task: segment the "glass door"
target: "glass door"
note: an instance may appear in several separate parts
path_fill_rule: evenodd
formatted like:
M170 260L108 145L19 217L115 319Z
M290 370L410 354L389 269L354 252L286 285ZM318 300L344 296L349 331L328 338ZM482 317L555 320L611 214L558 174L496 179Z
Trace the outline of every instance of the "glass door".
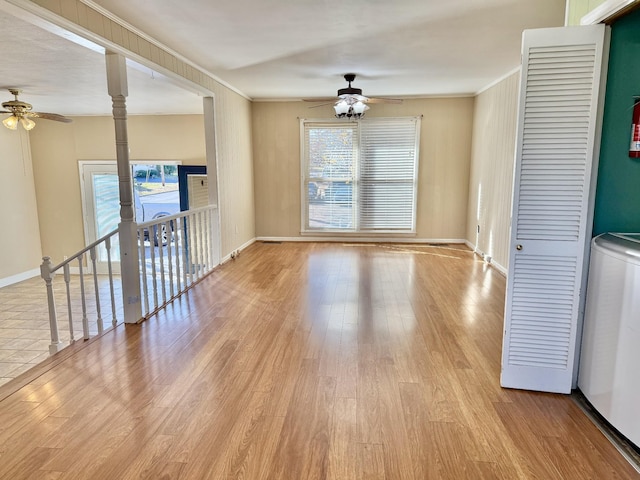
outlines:
M116 229L120 221L119 186L116 162L109 163L89 163L81 164L85 232L88 245ZM97 252L97 265L98 273L107 273L107 251L104 245L100 245ZM111 247L111 257L114 269L119 271L119 237L115 236L112 240Z
M86 244L90 244L116 229L120 221L119 184L116 161L106 162L81 162L80 165ZM131 164L135 218L137 223L147 222L180 212L180 205L177 162L139 162ZM99 273L107 273L107 252L104 246L98 248L97 268ZM119 243L116 236L112 241L111 258L115 269L119 270Z

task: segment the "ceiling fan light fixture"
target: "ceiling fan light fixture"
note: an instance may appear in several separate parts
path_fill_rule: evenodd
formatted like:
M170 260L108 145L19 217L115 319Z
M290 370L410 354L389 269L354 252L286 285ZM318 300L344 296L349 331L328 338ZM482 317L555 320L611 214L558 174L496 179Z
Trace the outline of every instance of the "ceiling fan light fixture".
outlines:
M370 108L367 105L361 101L357 101L353 106L353 110L355 114L360 116L364 115L364 112Z
M34 121L29 118L22 116L24 117L20 117L20 122L25 130L28 131L32 130L36 125Z
M334 106L337 118L352 118L357 119L363 117L365 113L369 108L365 103L358 99L353 97L341 98Z
M17 128L18 123L18 119L16 116L12 115L2 121L3 125L7 128L11 130L16 130Z
M345 100L341 99L334 105L334 109L335 111L336 117L341 118L347 115L347 114L349 110L349 105Z
M4 110L0 110L0 114L10 114L10 116L2 121L5 127L12 130L16 130L19 122L27 132L31 130L36 126L36 122L29 117L35 117L40 119L51 120L66 123L71 123L71 119L59 114L39 112L32 112L32 105L18 99L18 96L21 91L15 88L9 88L9 92L13 95L15 99L0 104Z

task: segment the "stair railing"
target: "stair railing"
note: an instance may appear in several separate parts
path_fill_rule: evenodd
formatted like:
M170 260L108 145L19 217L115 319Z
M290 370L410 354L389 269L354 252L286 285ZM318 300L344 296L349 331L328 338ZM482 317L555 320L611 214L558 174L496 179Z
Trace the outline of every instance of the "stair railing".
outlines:
M143 319L148 318L187 290L215 268L217 261L214 252L214 218L215 206L207 206L152 220L137 225L138 238L141 303ZM75 341L74 317L81 316L82 339L88 340L92 333L102 334L105 329L103 316L104 304L109 303L111 326L114 327L123 320L123 298L128 298L127 292L122 292L122 283L119 276L119 258L112 258L113 247L118 238L119 230L114 230L57 265L52 264L50 257L44 257L41 266L41 275L46 285L51 335L50 353L54 354L67 345L60 337L54 280L57 273L62 270L65 286L69 344ZM98 273L97 252L102 245L106 251L107 260L108 302L100 288L104 275ZM77 262L79 296L71 287L77 275L72 275L71 268ZM93 291L87 285L92 279ZM90 275L89 281L84 277Z
M109 296L111 311L111 325L115 326L118 322L116 311L116 299L114 281L112 251L113 238L119 234L117 228L57 265L52 264L50 257L45 256L40 268L42 277L46 285L51 341L49 348L50 354L54 354L64 347L65 343L60 340L56 302L53 284L54 277L58 271L62 270L65 286L69 340L71 344L75 341L74 324L74 309L75 295L72 295L71 284L71 264L77 262L82 322L82 333L85 340L90 338L90 327L87 302L88 296L85 275L85 266L86 254L89 253L90 268L93 281L93 294L89 297L93 300L95 307L95 319L98 335L104 332L104 320L102 314L102 307L97 264L97 251L100 245L104 245L107 256Z
M206 206L147 222L138 225L139 252L141 279L142 305L143 317L147 318L179 296L212 270L217 264L214 254L214 206Z

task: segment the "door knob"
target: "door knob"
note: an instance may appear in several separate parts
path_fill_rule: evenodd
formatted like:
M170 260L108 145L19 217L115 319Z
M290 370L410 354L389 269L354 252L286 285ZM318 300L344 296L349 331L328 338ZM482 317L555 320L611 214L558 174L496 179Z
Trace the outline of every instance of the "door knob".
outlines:
M522 251L523 247L521 244L517 244L519 245L516 245L516 250L520 251L521 249Z

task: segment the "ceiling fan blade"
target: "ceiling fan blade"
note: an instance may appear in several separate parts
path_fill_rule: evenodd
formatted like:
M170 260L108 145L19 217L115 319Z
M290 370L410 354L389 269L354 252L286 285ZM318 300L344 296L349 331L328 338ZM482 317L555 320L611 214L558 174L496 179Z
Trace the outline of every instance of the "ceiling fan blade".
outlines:
M62 115L52 113L38 112L29 112L24 114L26 116L33 117L62 122L67 123L71 123L72 119L69 118Z
M1 112L0 110L0 114L11 113L11 114L14 112L2 110Z
M379 103L396 104L400 104L403 102L402 99L384 98L375 98L369 97L366 103Z
M366 103L369 101L369 97L359 94L347 94L343 95L340 95L339 98L348 99L355 99L356 101L360 101L364 103Z
M315 108L324 106L329 105L334 105L335 103L335 101L329 101L331 102L327 102L311 106L307 107L310 108Z
M308 102L329 102L333 101L334 102L336 101L336 97L322 97L318 98L308 98L302 99L303 101Z

